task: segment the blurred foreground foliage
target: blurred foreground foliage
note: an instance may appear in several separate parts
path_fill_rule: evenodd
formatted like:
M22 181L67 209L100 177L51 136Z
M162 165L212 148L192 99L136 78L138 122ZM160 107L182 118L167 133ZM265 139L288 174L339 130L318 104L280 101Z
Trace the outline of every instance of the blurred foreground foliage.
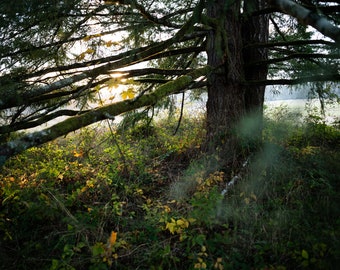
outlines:
M31 149L9 161L0 173L0 243L1 269L276 269L332 269L340 263L340 198L339 194L340 156L340 136L339 127L326 125L321 118L309 116L304 123L298 123L287 116L282 118L282 109L272 119L265 119L264 140L262 150L251 158L242 179L223 197L220 192L234 175L215 166L214 156L208 157L202 154L200 148L204 134L203 118L183 118L182 126L174 136L177 123L173 118L141 124L136 123L132 129L113 128L108 132L102 125L88 128L38 148Z

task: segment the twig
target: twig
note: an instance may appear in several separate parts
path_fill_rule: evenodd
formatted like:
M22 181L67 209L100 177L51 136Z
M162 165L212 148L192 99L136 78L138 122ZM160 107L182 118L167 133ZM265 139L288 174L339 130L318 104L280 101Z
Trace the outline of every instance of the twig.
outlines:
M176 135L180 127L183 115L184 108L185 92L183 91L182 95L181 108L180 115L178 121L177 126L173 134L174 135Z
M225 188L222 190L221 195L224 196L228 193L228 192L238 181L242 179L242 178L241 174L243 173L247 166L248 166L250 157L248 157L244 163L243 163L241 168L238 174L236 175L227 183L226 184Z

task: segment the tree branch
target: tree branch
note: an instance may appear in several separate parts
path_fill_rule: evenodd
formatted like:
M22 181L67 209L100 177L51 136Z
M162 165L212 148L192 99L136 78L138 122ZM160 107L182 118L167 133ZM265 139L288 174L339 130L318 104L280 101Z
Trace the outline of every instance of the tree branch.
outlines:
M56 47L69 43L82 40L85 38L94 37L100 34L100 36L110 35L119 32L127 31L133 27L129 26L127 27L121 28L103 32L101 33L93 34L88 36L84 35L77 37L66 39L60 40L55 42L44 44L38 46L22 49L17 50L13 52L3 52L3 54L0 54L0 58L11 57L21 54L26 53L32 52L44 49L52 48Z
M38 120L32 121L25 121L12 124L3 126L0 126L0 134L4 134L17 131L36 127L46 123L58 117L65 116L73 116L85 113L88 111L63 110L59 110L59 111L49 114L39 118Z
M282 62L293 59L299 59L297 58L304 59L313 59L317 58L330 59L339 59L340 57L340 55L336 54L324 54L318 53L320 54L313 53L315 54L303 53L293 53L289 55L284 57L278 58L274 58L266 60L256 62L252 63L248 63L247 66L258 66L272 64L280 62Z
M290 15L294 17L299 20L302 24L309 25L313 27L326 36L332 39L340 46L340 28L336 26L331 23L324 17L307 9L291 0L270 0L271 4L278 7L282 12Z
M102 120L114 118L114 117L123 113L143 107L152 105L164 97L182 90L189 86L198 78L206 75L210 72L211 68L207 66L193 71L159 87L152 93L138 97L138 99L128 100L123 101L97 108L79 115L71 117L44 130L24 135L16 139L0 145L0 165L4 164L7 159L31 147L40 145L76 130Z
M148 20L154 23L165 26L175 28L179 28L182 26L173 23L164 18L158 18L154 16L151 15L144 7L144 5L139 4L135 1L131 1L131 2L133 6L134 7L139 10L142 16Z
M48 84L44 86L31 86L31 88L21 92L17 89L4 89L0 95L0 109L6 109L26 104L30 99L38 96L47 94L53 91L60 89L89 78L95 78L100 75L105 74L114 70L148 60L157 58L156 55L170 47L172 44L193 38L193 35L185 36L194 25L197 20L202 8L199 4L194 10L191 17L174 36L164 41L152 45L145 48L141 48L127 52L113 58L104 58L95 60L90 63L90 65L98 66L107 60L106 64L89 70L89 63L75 64L63 67L57 67L36 72L35 74L29 74L29 78L44 75L51 72L80 68L86 68L86 71L79 70L77 74ZM18 78L12 78L12 81L22 81L25 75L23 75ZM158 57L162 57L167 56L172 53L167 52L162 55L158 55ZM183 53L188 52L185 48Z
M21 93L23 94L12 92L8 94L3 94L0 98L0 109L5 109L22 105L32 98L36 98L37 96L46 94L51 92L74 84L88 78L94 78L100 75L107 74L113 70L125 67L148 60L179 54L205 50L203 47L192 47L170 51L161 52L172 44L180 40L181 36L175 35L175 36L165 41L159 43L144 50L138 49L139 53L133 54L124 53L127 57L123 58L119 55L120 60L108 63L88 71L80 71L78 74L68 77L47 85L34 88L27 92ZM70 67L79 66L75 64Z
M257 47L259 48L266 47L270 48L280 46L298 46L313 45L311 44L316 45L320 44L321 45L325 45L333 47L337 47L336 43L334 42L323 40L317 39L319 40L297 40L278 42L258 43L250 44L244 47L244 48L253 47Z
M275 79L271 80L255 81L247 81L242 84L246 85L294 85L306 83L311 82L323 82L328 81L339 82L340 80L340 74L329 74L325 75L317 75L302 77L294 79Z

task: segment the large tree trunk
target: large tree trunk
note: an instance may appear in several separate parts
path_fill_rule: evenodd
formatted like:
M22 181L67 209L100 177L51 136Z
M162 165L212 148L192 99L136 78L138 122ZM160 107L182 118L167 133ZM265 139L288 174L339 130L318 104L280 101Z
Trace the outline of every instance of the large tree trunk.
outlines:
M212 27L207 38L207 49L208 63L214 70L208 78L207 125L207 136L208 150L217 153L226 166L234 166L239 159L240 155L244 154L244 141L239 131L239 124L249 112L256 112L261 119L262 117L265 87L260 86L251 88L244 85L244 80L254 80L265 79L267 75L267 67L254 68L244 65L245 62L254 61L267 58L267 54L265 50L257 50L250 48L243 51L243 43L250 44L264 41L268 39L268 17L260 16L245 20L242 28L242 20L240 12L240 1L216 0L208 1L207 14L210 19ZM261 7L260 0L254 0L251 6L257 10ZM261 123L255 123L258 134L256 137L258 137L262 128ZM248 3L253 1L245 1L247 4L243 7L245 10L249 9ZM244 35L241 30L245 31Z
M245 65L244 72L246 81L262 81L267 78L268 66L263 64L259 66L255 66L251 64L268 59L268 49L254 46L251 46L255 44L267 43L269 34L269 16L265 14L266 15L252 16L245 16L242 26L243 44L244 47L243 52L243 56ZM246 87L245 94L246 109L248 113L263 113L263 107L265 90L265 86L250 86ZM265 0L254 0L252 1L245 1L244 8L244 13L249 15L255 11L265 8Z
M254 66L254 63L263 61L268 59L268 49L254 46L256 44L267 43L269 35L269 17L267 14L255 16L249 16L254 12L264 9L266 4L266 0L253 0L251 1L245 1L243 9L245 15L242 26L242 35L243 39L244 79L247 81L263 81L267 79L268 70L268 66L263 64ZM249 131L251 136L250 140L254 147L261 143L262 133L263 108L265 92L265 85L248 86L245 89L245 107L248 119L248 120L253 122Z
M235 126L245 113L245 109L244 88L242 84L243 69L242 50L242 43L240 19L240 1L213 0L208 2L207 14L210 18L212 23L212 28L207 37L207 49L208 63L214 70L208 78L207 124L207 135L208 151L218 151L220 156L224 156L224 160L231 165L237 158L238 150L238 142L237 135L234 131Z

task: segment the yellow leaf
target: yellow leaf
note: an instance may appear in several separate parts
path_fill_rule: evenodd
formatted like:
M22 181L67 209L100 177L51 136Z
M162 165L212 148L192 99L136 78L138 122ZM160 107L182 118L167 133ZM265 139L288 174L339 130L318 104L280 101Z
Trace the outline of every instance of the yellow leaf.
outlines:
M171 208L169 206L165 205L163 207L165 212L168 213L172 212L171 211Z
M194 268L195 269L200 269L201 268L201 264L199 263L195 263Z
M125 82L123 83L127 85L130 84L139 84L135 82L134 79L129 78L131 79L126 79L122 80Z
M83 41L88 41L93 37L90 35L85 37L84 36Z
M143 190L141 189L136 189L136 193L142 195L143 194Z
M94 90L97 92L99 92L101 88L100 89L100 85L98 85L94 87Z
M189 223L186 219L182 218L178 220L177 221L177 225L181 227L182 228L187 228L189 227Z
M85 53L90 54L94 53L94 49L88 48L85 52Z
M85 56L85 53L82 53L75 58L78 60L83 60Z
M171 234L175 234L174 233L176 230L176 221L172 218L171 217L171 222L166 223L166 228L164 229L168 229Z
M115 244L116 242L117 236L117 232L112 231L110 236L109 239L109 243L111 246Z
M83 151L77 152L75 149L73 152L73 156L77 158L82 157L83 157Z
M108 47L119 45L119 43L117 42L107 41L106 43L105 41L105 46Z
M94 186L93 182L88 180L86 182L86 186L89 188L93 188Z
M180 219L176 221L177 225L183 227L183 225L186 223L182 220Z
M117 78L113 78L109 80L105 83L109 89L116 88L119 86L119 80Z
M123 100L130 99L134 98L135 94L134 89L132 88L128 88L127 90L122 92L121 95L121 96Z
M104 0L104 3L108 5L113 4L114 4L118 1L107 0Z
M175 224L173 223L167 223L166 225L166 229L168 229L171 234L174 234L175 230Z

